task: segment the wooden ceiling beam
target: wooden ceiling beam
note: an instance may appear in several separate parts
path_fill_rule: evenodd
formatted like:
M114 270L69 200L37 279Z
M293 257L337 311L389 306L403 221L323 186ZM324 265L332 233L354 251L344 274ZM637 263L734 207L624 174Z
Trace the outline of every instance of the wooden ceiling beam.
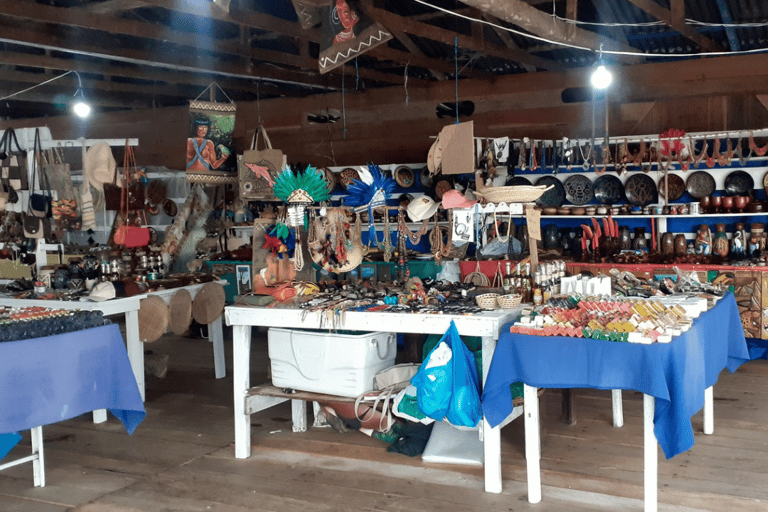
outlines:
M77 8L89 12L99 14L110 14L119 13L147 6L147 2L143 0L106 0L99 2L93 2L79 7Z
M685 13L685 8L682 0L672 0L671 5L672 9L666 9L659 4L652 0L628 0L634 5L678 32L682 35L702 48L702 50L714 52L722 52L726 50L715 42L697 31L686 24L684 17Z
M295 72L266 66L257 73L243 65L235 65L192 52L185 54L159 50L151 51L121 47L117 44L113 44L106 38L93 44L77 43L65 35L55 35L39 30L28 30L6 25L0 31L0 41L98 58L132 63L141 66L159 67L179 71L193 72L255 80L269 80L326 89L334 89L324 77L310 75L304 72Z
M564 70L565 66L559 63L540 58L521 50L516 50L493 44L486 41L479 43L472 37L431 25L418 22L411 19L393 14L385 10L369 6L365 11L374 19L380 22L390 30L397 30L452 46L456 43L454 39L458 38L458 43L461 47L475 51L482 54L510 61L525 63L544 69L555 70Z
M638 52L636 48L577 27L573 30L569 29L570 24L554 19L548 14L520 0L461 0L464 4L475 7L486 13L513 24L535 35L555 42L588 48L595 52L599 49L600 45L610 41L611 50L631 52ZM636 63L645 60L641 57L623 56L616 56L616 60L627 63Z
M411 38L411 36L403 32L395 30L391 30L394 37L416 58L425 58L425 55L418 46ZM446 80L447 76L445 72L428 67L428 71L438 80Z
M514 41L508 32L500 28L499 28L501 20L490 14L486 13L482 13L481 15L483 19L493 24L490 27L503 43L506 47L511 49L520 50L519 46ZM520 63L528 72L535 72L536 68L528 63Z

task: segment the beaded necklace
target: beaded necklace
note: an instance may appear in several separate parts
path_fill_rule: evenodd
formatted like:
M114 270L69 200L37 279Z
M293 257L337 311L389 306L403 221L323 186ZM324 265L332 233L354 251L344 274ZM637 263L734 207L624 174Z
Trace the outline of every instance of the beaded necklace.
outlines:
M707 155L708 149L708 144L705 138L703 142L703 147L701 151L700 151L698 155L695 152L694 147L695 149L694 142L689 135L689 141L691 149L691 153L693 160L694 164L697 168L700 167L702 160L704 160Z

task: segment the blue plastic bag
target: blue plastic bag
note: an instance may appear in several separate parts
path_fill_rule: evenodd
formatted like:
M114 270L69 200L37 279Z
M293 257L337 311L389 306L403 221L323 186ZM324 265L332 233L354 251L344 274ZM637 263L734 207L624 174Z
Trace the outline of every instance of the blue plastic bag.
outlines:
M439 421L445 418L452 424L458 426L475 427L482 416L480 401L480 386L473 354L468 349L459 335L455 325L452 321L450 326L437 345L428 355L419 371L410 382L417 388L417 400L420 410L429 417ZM450 360L444 357L447 349L450 349Z
M418 371L411 380L411 384L417 388L417 403L420 410L428 417L440 421L447 415L450 404L453 366L451 362L453 358L452 352L449 345L441 340L428 355Z
M475 427L482 417L480 398L480 388L474 356L469 350L459 335L455 326L452 322L447 335L451 338L453 354L452 362L453 370L452 394L446 418L450 423L456 426Z

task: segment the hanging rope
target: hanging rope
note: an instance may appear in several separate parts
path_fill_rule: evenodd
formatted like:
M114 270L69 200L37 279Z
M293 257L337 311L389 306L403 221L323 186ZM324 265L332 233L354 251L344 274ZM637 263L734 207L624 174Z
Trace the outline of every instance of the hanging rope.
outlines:
M345 96L345 67L342 63L342 106L343 128L343 140L346 140L346 135L347 131L346 124ZM329 115L330 117L330 112Z
M459 124L459 104L458 81L458 36L455 36L455 96L456 100L455 104L456 112L456 124Z
M221 92L230 103L235 103L218 84L214 81L201 92L195 99L196 101L214 86Z

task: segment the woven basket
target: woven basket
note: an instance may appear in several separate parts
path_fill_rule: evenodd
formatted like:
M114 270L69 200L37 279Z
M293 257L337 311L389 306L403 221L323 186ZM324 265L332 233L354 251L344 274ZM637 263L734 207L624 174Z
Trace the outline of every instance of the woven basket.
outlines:
M218 318L223 312L226 302L224 289L219 283L206 283L197 293L192 304L192 315L195 321L201 324L209 324Z
M495 309L497 305L497 300L499 295L495 293L487 293L485 294L477 295L475 298L477 303L480 308L488 310Z
M498 306L503 309L511 309L516 307L521 303L522 296L518 294L508 294L497 297Z
M493 187L480 191L476 191L475 194L487 200L487 202L494 203L504 202L509 203L514 203L533 202L555 186L554 185L524 186L511 186Z
M172 330L176 335L182 335L186 333L191 323L192 317L192 301L190 293L185 289L181 289L176 291L171 298L169 306L170 316L169 322Z

